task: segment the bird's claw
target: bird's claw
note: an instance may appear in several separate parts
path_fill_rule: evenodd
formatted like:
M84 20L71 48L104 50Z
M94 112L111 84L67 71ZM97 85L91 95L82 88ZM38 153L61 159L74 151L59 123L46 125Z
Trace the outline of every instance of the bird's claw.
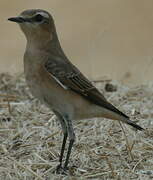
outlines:
M68 171L67 173L68 167L65 168L64 166L64 169L60 163L56 168L56 172L57 174L68 175Z

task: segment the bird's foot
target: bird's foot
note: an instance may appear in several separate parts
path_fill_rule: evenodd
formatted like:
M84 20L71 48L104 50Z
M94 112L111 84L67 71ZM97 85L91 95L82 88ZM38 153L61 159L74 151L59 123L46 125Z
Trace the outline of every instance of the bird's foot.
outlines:
M56 172L57 174L68 175L68 171L67 173L68 170L68 167L65 168L64 166L64 169L60 163L56 168Z

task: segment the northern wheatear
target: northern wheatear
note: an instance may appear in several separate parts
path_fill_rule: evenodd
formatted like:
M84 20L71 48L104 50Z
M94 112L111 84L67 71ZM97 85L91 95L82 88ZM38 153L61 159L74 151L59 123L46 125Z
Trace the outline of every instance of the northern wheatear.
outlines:
M19 24L27 39L27 43L26 50L24 56L24 70L27 83L33 95L46 104L51 108L58 118L61 124L64 136L60 155L59 164L57 168L57 172L67 169L70 155L73 144L75 140L75 134L73 129L72 120L84 119L89 118L99 117L103 117L111 119L118 120L130 125L139 130L144 130L140 126L130 120L129 121L129 117L120 111L107 101L105 98L98 90L68 59L64 53L59 42L56 31L53 18L49 13L43 10L37 9L23 11L18 17L9 18L8 20L16 22ZM62 166L62 161L67 137L69 137L69 145L64 166Z

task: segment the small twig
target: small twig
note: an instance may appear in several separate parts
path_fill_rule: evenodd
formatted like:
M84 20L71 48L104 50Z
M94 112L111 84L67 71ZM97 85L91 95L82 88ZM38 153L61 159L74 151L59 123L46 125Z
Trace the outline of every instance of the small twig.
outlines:
M8 108L8 105L6 104L0 104L0 107L3 108Z
M149 143L150 142L145 141L142 139L141 141L145 144L147 145L153 149L153 144Z
M113 139L111 135L109 134L110 139L112 142L114 146L114 148L118 154L121 160L126 163L127 166L130 170L131 168L129 164L128 164L124 157L125 156L122 156L121 152L117 149L119 148L116 148L114 139Z
M56 135L60 133L60 131L57 131L51 134L45 138L45 141L50 138L55 136Z
M8 158L15 163L15 164L28 171L40 180L44 180L44 178L43 178L33 171L33 170L26 166L21 164L21 163L18 162L14 159L10 157Z
M128 151L128 153L130 156L133 162L134 159L131 151L133 147L133 144L132 147L130 147L127 136L123 127L122 123L119 121L119 123L123 132L126 142L126 146Z
M11 112L11 108L10 101L8 97L5 97L8 99L6 99L8 106L8 110L9 114L13 113Z
M39 153L34 153L34 154L37 158L45 163L47 163L49 162L44 159L39 155L37 154Z
M3 99L4 103L5 101L9 101L7 100L8 98L10 102L11 101L15 101L16 99L17 98L12 98L8 97L7 99L5 98Z
M113 177L115 177L115 174L114 169L110 161L109 160L108 156L107 155L103 155L102 158L105 158L108 165L111 171Z
M43 173L43 177L44 176L50 172L51 173L53 173L56 169L56 167L52 167L48 169Z
M16 96L14 95L2 94L0 94L0 97L7 97L16 99Z
M92 178L104 175L110 173L112 171L109 171L100 173L85 175L84 177L88 178Z
M140 165L140 162L144 159L140 159L135 165L132 170L134 173L135 171L135 170L138 165L139 163Z
M135 140L134 140L130 148L130 150L131 152L135 144Z
M8 111L10 115L11 113L11 109L10 102L8 94L7 93L6 99L8 107ZM5 87L6 93L8 89L7 86L7 84Z

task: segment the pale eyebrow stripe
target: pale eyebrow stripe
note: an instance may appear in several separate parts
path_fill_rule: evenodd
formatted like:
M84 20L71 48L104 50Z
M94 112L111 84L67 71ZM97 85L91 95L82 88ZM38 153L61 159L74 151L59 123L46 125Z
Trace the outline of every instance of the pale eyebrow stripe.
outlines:
M49 18L49 15L47 13L43 12L40 12L36 13L37 16L39 14L46 18Z

